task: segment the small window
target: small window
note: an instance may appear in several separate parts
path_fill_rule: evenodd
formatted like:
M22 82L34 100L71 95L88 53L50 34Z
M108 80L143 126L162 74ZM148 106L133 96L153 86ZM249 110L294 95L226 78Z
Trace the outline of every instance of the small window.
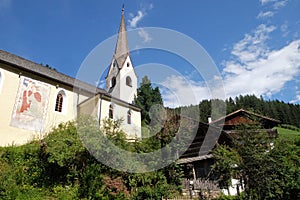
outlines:
M128 61L127 63L127 67L130 67L130 63Z
M111 104L109 107L109 118L112 119L113 119L113 106Z
M116 77L113 77L111 81L111 87L114 87L116 84Z
M67 104L67 98L66 94L64 90L59 90L59 92L57 94L55 102L55 110L56 112L65 113Z
M130 77L128 75L126 78L126 85L132 87L132 81Z
M131 124L132 121L131 116L132 115L130 109L127 113L127 123L130 124Z
M63 100L63 95L60 93L58 93L56 98L55 111L60 112L62 112Z

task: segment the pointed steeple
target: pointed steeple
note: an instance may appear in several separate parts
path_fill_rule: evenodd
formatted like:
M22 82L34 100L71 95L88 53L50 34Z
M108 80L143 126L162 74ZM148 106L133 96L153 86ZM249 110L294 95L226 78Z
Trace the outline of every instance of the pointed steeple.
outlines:
M114 57L116 60L118 64L119 68L122 68L123 64L124 64L125 60L129 54L128 43L127 38L125 21L124 16L124 5L123 3L122 11L122 15L119 29L117 41L115 49Z

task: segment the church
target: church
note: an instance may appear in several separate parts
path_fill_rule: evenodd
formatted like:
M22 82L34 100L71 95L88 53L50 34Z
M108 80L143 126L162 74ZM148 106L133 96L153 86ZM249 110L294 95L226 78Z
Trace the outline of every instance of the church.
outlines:
M122 120L121 128L125 131L128 139L141 138L141 109L132 103L137 92L137 76L129 53L123 7L119 30L114 54L113 54L106 78L106 88L103 89L81 81L64 74L60 73L53 69L36 63L5 51L0 50L0 117L1 121L0 126L0 146L15 145L20 145L29 142L34 139L41 139L55 127L61 123L76 119L80 114L91 115L99 122L100 126L103 119L108 118L115 120Z

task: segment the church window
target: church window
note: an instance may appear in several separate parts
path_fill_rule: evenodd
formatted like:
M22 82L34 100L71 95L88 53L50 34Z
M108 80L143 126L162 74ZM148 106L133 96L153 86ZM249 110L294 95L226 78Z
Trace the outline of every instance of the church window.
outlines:
M55 111L62 112L63 98L63 96L60 92L57 96L56 100Z
M132 117L131 111L130 109L127 113L127 123L130 124L131 124L132 120L131 116Z
M116 77L113 77L111 81L111 87L114 87L116 84Z
M129 61L128 63L127 61L127 67L131 66L130 65Z
M113 119L113 106L111 104L109 107L109 118L112 119Z
M62 91L59 91L56 97L55 107L55 111L59 112L63 112L65 104L66 104L66 97L65 92L61 90Z
M126 85L132 87L132 81L130 77L128 75L126 78Z

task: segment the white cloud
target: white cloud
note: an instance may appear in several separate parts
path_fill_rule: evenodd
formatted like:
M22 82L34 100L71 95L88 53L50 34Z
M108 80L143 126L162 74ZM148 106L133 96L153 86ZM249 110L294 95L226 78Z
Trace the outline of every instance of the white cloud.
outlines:
M269 52L266 58L261 59L254 62L248 63L243 63L242 65L236 64L241 68L246 69L241 72L237 72L232 75L228 75L225 79L225 89L229 96L235 96L239 94L246 94L265 95L270 96L280 91L287 82L292 80L299 74L300 70L300 52L299 50L300 40L292 42L286 46L280 49ZM223 70L226 71L226 68Z
M136 28L138 23L142 20L145 15L145 13L143 13L140 9L137 13L137 15L133 16L135 15L131 14L132 18L128 20L129 22L130 29L131 28Z
M151 41L152 39L152 38L148 32L147 32L142 28L141 27L138 31L138 35L143 39L143 42L147 43Z
M270 33L276 29L276 27L274 26L268 26L264 24L260 24L253 33L252 35L248 34L245 35L244 39L235 44L231 53L233 55L240 61L238 62L248 62L255 61L260 58L265 56L268 52L269 50L266 45L265 42L269 37L269 33Z
M294 99L289 102L291 103L300 103L300 94L299 94L297 95L296 95ZM299 92L298 91L298 93L299 93Z
M278 0L260 0L261 4L264 5L268 3L274 2Z
M288 26L288 22L286 20L280 27L281 33L282 31L282 36L285 37L289 34Z
M283 0L275 2L273 6L275 10L276 9L279 9L285 6L287 2L287 0Z
M261 4L264 6L267 4L271 4L274 9L276 10L281 8L285 6L286 6L286 5L288 1L289 0L260 0Z
M264 18L268 18L273 16L274 14L274 12L270 11L263 12L261 11L257 16L258 19Z
M223 77L223 81L226 97L234 97L239 95L252 94L259 96L261 95L270 97L283 89L288 82L293 81L300 76L300 40L295 40L278 49L270 49L267 42L271 34L277 27L261 24L250 34L245 34L244 38L235 44L233 46L231 53L232 57L222 63L224 67L222 71ZM195 104L204 99L208 99L212 98L211 92L204 82L195 82L188 77L174 76L174 75L167 78L162 84L166 88L170 91L164 90L163 96L166 106L175 107L174 106ZM294 103L300 97L296 96Z
M233 46L231 53L233 58L224 62L223 65L225 66L223 70L225 89L228 96L235 96L241 94L250 94L270 96L280 91L286 83L294 79L298 75L300 74L300 40L296 40L279 49L270 50L266 42L270 37L268 36L275 30L275 26L267 26L261 23L252 34L246 34L244 38Z
M164 101L164 105L168 107L176 107L180 105L184 105L197 104L202 100L211 98L210 92L209 90L204 83L200 82L196 82L192 80L189 80L189 78L178 75L172 75L168 77L167 77L165 81L160 84L164 87L161 87L162 94Z

